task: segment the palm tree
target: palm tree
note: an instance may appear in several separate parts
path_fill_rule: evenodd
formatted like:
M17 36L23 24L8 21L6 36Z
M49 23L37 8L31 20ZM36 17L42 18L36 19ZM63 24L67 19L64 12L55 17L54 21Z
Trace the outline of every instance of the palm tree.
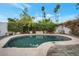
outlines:
M79 3L76 3L76 10L78 10L79 8Z
M60 9L60 5L58 4L57 3L54 9L55 17L57 24L59 20L58 19L59 15L58 14L58 10Z
M76 10L79 10L79 3L76 3L75 8L76 6ZM79 14L75 17L78 19L79 19Z
M41 22L40 20L40 23L42 26L43 33L45 29L45 24L46 16L45 7L43 5L41 8L43 16L41 17L43 18Z
M41 8L43 15L44 20L46 17L45 7L43 5Z

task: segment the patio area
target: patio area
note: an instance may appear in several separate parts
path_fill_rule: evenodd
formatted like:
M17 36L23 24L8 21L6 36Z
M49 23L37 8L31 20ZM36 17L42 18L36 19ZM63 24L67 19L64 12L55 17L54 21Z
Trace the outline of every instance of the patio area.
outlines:
M47 56L79 56L79 44L75 45L57 45L55 49L54 50L52 46L48 51Z

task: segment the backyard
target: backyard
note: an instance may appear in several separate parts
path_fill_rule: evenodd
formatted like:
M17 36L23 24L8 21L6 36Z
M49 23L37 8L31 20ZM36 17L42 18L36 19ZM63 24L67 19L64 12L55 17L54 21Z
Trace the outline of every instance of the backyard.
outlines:
M79 4L77 3L67 3L69 4L63 3L65 4L60 3L60 4L58 3L54 4L56 3L46 4L48 3L42 4L41 3L35 4L29 3L28 5L30 6L27 6L27 4L19 4L15 3L17 4L0 4L0 6L9 6L7 7L6 8L11 11L7 11L11 13L11 15L10 16L9 14L5 12L4 14L5 7L0 7L2 8L1 10L3 13L2 14L6 15L6 17L7 22L1 24L0 29L0 55L2 55L3 57L3 55L7 56L12 55L10 56L18 55L25 56L23 55L27 56L31 55L32 56L79 56ZM19 6L18 5L22 7L17 7L15 6ZM13 9L10 8L14 7L13 8ZM35 6L37 7L34 7ZM7 15L6 14L7 14L9 15Z

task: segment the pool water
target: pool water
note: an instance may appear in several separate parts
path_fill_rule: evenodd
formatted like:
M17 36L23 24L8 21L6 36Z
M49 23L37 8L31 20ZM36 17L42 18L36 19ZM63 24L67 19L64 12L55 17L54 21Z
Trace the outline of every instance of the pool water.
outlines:
M63 36L57 36L43 35L28 35L30 36L26 36L16 37L11 39L5 44L3 48L14 47L20 48L33 47L37 47L41 44L47 42L60 41L66 41L71 39Z

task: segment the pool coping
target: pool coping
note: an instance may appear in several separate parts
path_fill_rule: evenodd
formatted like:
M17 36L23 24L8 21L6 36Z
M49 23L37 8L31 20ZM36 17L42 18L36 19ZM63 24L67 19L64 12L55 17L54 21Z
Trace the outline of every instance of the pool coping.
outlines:
M57 44L58 45L70 45L79 44L79 38L77 38L73 36L61 34L22 34L20 35L16 35L4 38L5 39L0 40L0 55L12 55L12 56L16 55L20 55L23 56L21 55L25 56L23 55L32 56L45 56L49 48L51 47L55 48ZM55 43L51 42L46 42L42 44L36 48L2 48L8 41L9 40L14 37L25 36L27 35L53 35L57 36L55 35L63 36L67 37L72 39L73 40L65 41L55 41ZM2 53L1 54L1 52L2 52Z

